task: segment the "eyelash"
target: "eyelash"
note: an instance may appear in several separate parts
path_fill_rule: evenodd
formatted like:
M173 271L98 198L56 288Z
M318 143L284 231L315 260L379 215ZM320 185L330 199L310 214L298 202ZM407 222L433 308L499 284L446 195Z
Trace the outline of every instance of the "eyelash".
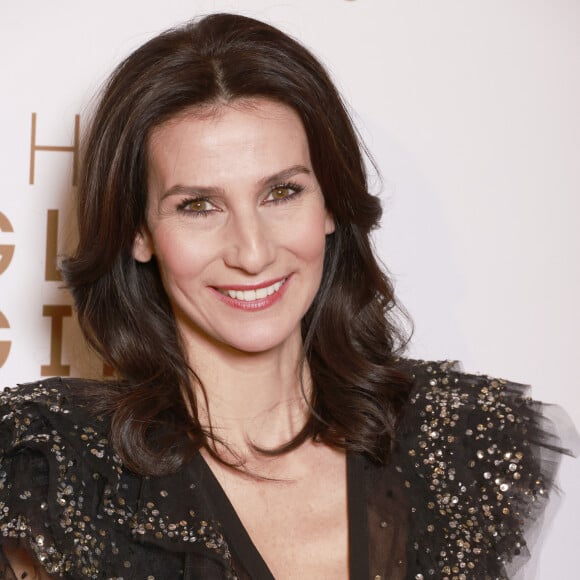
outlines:
M272 203L276 205L280 203L284 203L289 201L295 198L301 194L304 189L303 186L293 182L286 182L278 184L271 189L269 195L273 193L275 190L282 189L287 189L293 191L289 195L283 198L277 199L273 199L266 203Z
M271 199L265 203L276 205L290 201L300 195L304 189L304 186L291 182L285 182L272 187L268 195L279 189L287 189L291 191L286 197L275 199ZM211 209L209 210L193 211L186 208L196 202L211 202L207 197L199 197L197 198L189 198L185 199L178 204L177 209L180 213L188 214L188 216L203 217L207 217L216 210Z
M203 217L207 217L215 210L210 210L192 211L191 209L187 209L187 207L194 203L199 202L209 202L209 199L204 197L199 197L197 198L189 198L185 199L178 204L177 208L178 212L182 213L188 216Z

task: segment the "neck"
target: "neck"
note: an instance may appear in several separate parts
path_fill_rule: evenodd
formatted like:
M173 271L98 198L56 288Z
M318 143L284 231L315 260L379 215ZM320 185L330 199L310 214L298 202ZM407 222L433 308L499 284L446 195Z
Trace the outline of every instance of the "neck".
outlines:
M211 427L213 432L228 449L244 460L253 454L253 445L264 449L275 448L292 439L303 428L309 410L304 396L309 397L311 390L311 379L308 367L304 368L300 377L300 358L302 345L300 340L295 340L280 348L270 351L258 353L245 353L226 347L207 344L190 349L190 363L203 384L207 400L203 396L200 388L195 386L199 420L204 427ZM224 453L222 446L218 444L216 451Z

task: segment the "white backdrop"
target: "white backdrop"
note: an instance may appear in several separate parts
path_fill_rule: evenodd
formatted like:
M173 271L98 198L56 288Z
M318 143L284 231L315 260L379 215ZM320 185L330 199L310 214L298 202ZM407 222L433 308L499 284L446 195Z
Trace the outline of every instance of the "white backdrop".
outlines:
M85 374L89 365L69 310L70 299L49 265L70 243L74 153L41 149L47 147L74 148L75 115L80 115L81 132L96 89L119 60L158 31L196 15L217 11L241 12L274 23L303 41L327 64L351 106L358 125L381 170L385 213L382 230L375 235L378 252L395 277L400 299L413 316L416 330L411 354L425 358L458 358L466 368L533 384L535 397L563 405L580 425L580 307L580 74L580 4L575 0L439 0L433 1L357 0L233 1L137 0L85 2L74 0L22 0L0 7L0 57L2 81L0 113L0 384L7 385L51 374ZM549 527L535 575L529 568L526 578L567 578L575 568L580 465L565 459L559 481L567 493ZM35 145L32 149L32 113L36 113ZM31 184L31 156L35 162ZM102 371L93 363L91 373Z

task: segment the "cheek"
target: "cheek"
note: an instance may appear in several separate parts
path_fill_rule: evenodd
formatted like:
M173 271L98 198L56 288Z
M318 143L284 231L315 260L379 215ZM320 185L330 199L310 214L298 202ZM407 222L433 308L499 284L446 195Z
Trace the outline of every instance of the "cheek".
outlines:
M302 220L294 226L289 234L288 242L295 254L305 261L312 262L321 262L324 255L326 238L324 218L315 216Z
M207 263L212 260L212 244L204 243L192 238L189 234L182 234L177 230L166 232L157 230L155 238L155 253L162 276L166 280L176 280L193 277L202 272Z

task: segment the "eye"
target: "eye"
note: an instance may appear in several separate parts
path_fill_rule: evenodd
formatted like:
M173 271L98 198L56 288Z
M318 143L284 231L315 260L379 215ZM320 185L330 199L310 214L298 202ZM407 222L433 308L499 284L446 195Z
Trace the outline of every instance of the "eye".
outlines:
M277 203L287 201L294 197L298 195L303 191L303 187L297 184L289 183L280 184L271 189L268 195L265 200L265 202Z
M187 209L194 212L198 212L207 211L209 206L207 200L199 199L201 200L196 200L188 202L184 209Z
M203 198L199 198L195 199L186 199L181 202L178 206L178 211L188 214L208 215L208 214L216 210L215 206L207 199Z

